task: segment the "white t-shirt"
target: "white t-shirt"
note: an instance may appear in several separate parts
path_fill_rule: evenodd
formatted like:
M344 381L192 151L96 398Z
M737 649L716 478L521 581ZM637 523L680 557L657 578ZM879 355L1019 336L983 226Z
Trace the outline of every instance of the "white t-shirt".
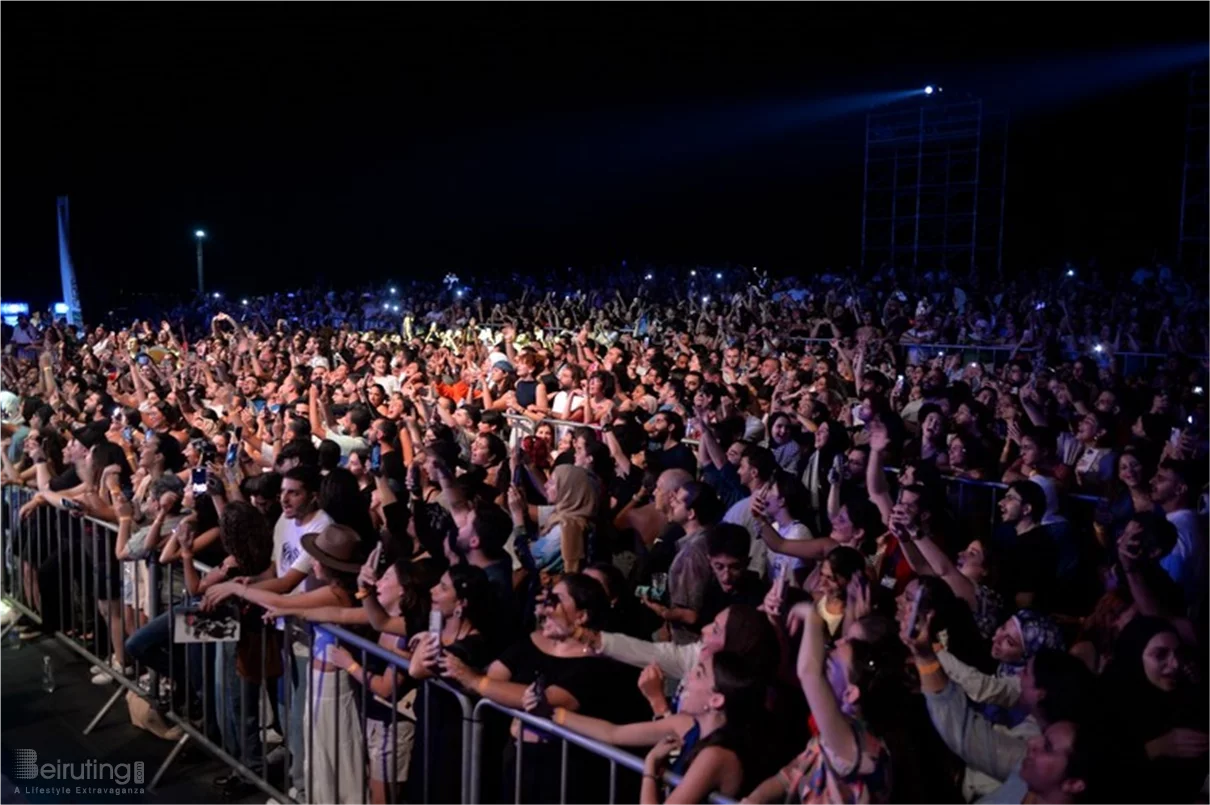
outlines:
M583 408L586 399L580 391L571 392L560 390L554 397L552 404L552 412L556 418L566 420L571 412Z
M772 579L778 578L783 574L789 573L788 582L791 586L798 586L797 572L805 567L805 561L800 558L768 550L768 577ZM784 526L776 523L772 524L783 540L808 540L814 537L808 528L800 522L794 521Z
M377 377L371 378L370 384L382 385L387 397L400 390L401 385L399 379L392 375L388 375L383 377Z
M768 564L766 560L767 547L760 535L760 526L751 513L752 496L750 495L730 506L723 518L724 523L740 525L747 529L752 539L750 547L748 569L754 571L763 578L767 576Z
M285 576L292 568L309 575L312 570L314 559L301 547L301 539L304 534L320 532L334 523L324 510L317 510L305 523L283 516L279 517L274 529L272 558L277 571L278 578ZM289 594L299 592L298 587Z
M1177 584L1181 586L1186 598L1185 605L1191 608L1198 606L1200 590L1206 576L1206 539L1198 525L1198 517L1192 509L1182 509L1166 514L1168 521L1172 523L1177 532L1177 541L1170 553L1160 561L1160 565Z

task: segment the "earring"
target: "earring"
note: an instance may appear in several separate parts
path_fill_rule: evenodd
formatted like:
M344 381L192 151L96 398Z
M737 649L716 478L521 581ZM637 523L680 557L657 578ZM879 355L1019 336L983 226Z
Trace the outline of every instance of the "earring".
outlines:
M462 605L456 606L453 614L455 618L462 619Z

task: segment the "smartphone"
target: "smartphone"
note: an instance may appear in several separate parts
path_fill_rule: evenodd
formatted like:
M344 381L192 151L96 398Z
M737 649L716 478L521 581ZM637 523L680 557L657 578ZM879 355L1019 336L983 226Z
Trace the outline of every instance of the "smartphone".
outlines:
M141 365L146 365L150 363L150 357L144 353L140 353L137 357L137 362Z
M208 489L208 474L206 468L203 467L199 468L194 468L191 472L191 478L192 490L195 497L206 494Z
M271 413L276 414L280 413L281 405L275 403L268 406Z
M64 498L61 502L62 508L70 512L82 512L83 509L80 503L71 499Z
M923 597L924 589L922 586L918 586L914 597L909 615L907 626L908 634L914 636L916 632L920 606Z
M234 467L237 463L240 443L237 439L233 439L228 446L225 457L225 464L229 467Z
M376 444L371 448L370 455L370 471L375 474L379 473L381 469L381 448L380 444Z
M129 443L133 443L133 428L127 426L122 431L124 440Z
M266 405L266 401L259 399L252 401L252 405L254 410L257 414L261 413L264 409Z
M541 702L545 700L548 683L544 673L540 671L535 676L533 684L536 698Z
M442 613L437 609L432 609L429 614L429 620L428 631L435 639L439 640L443 625L443 620Z

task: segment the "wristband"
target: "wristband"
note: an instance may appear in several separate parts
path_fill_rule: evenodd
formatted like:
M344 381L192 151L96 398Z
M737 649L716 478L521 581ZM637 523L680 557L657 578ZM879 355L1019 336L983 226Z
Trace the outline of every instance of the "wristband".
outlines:
M919 675L923 677L937 672L941 670L941 665L939 661L935 660L923 664L917 663L917 670Z
M552 718L553 723L562 726L566 723L567 710L563 707L557 707L554 711Z
M354 674L362 670L362 667L358 663L354 661L346 668L346 672L350 674Z
M491 678L487 676L483 676L476 687L477 690L480 695L484 695L491 682Z

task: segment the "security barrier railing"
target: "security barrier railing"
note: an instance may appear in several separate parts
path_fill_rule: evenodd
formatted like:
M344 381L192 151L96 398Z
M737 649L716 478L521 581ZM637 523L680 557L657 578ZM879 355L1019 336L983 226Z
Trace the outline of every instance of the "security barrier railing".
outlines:
M599 743L551 721L526 712L509 708L487 699L480 699L474 708L474 726L471 765L478 770L487 766L483 758L485 723L483 714L490 710L519 721L522 725L558 741L560 745L560 765L558 781L560 803L569 802L570 764L569 746L573 745L609 762L608 797L603 800L611 805L618 801L618 779L619 767L642 776L644 772L644 760L614 746ZM528 743L523 739L527 729L518 729L513 742L515 757L512 801L519 804L527 800L523 796L523 764L526 746L532 750L541 744ZM472 780L470 803L477 805L481 802L481 775L476 775ZM681 776L666 770L661 780L666 786L675 787L681 782ZM709 797L709 802L724 804L735 801L713 792Z
M230 768L233 775L281 802L479 801L484 770L482 711L499 710L564 741L564 773L569 743L610 762L612 795L616 793L618 767L642 773L641 758L581 736L544 719L479 700L439 679L410 680L407 658L341 627L286 618L281 631L257 616L240 618L241 632L199 638L194 597L189 596L180 567L141 560L118 561L113 549L118 531L113 524L43 505L23 520L20 507L33 499L32 490L7 485L3 490L4 566L0 578L4 600L119 686L83 731L89 734L124 695L133 708L154 709L171 729L160 734L177 742L146 786L153 790L191 742ZM380 696L331 664L330 647L335 644L348 652L362 669L373 667L390 677L389 696ZM129 630L123 607L146 610ZM130 575L133 595L123 596L121 579ZM276 773L275 753L287 760L286 768ZM116 668L106 659L116 652L125 659ZM434 706L438 697L446 697L455 707ZM149 582L135 571L141 563L147 566ZM680 779L669 773L664 780L674 786ZM413 753L419 756L419 769L410 767ZM518 770L524 761L522 748L517 753ZM201 574L212 569L195 561ZM714 795L711 802L730 802Z

